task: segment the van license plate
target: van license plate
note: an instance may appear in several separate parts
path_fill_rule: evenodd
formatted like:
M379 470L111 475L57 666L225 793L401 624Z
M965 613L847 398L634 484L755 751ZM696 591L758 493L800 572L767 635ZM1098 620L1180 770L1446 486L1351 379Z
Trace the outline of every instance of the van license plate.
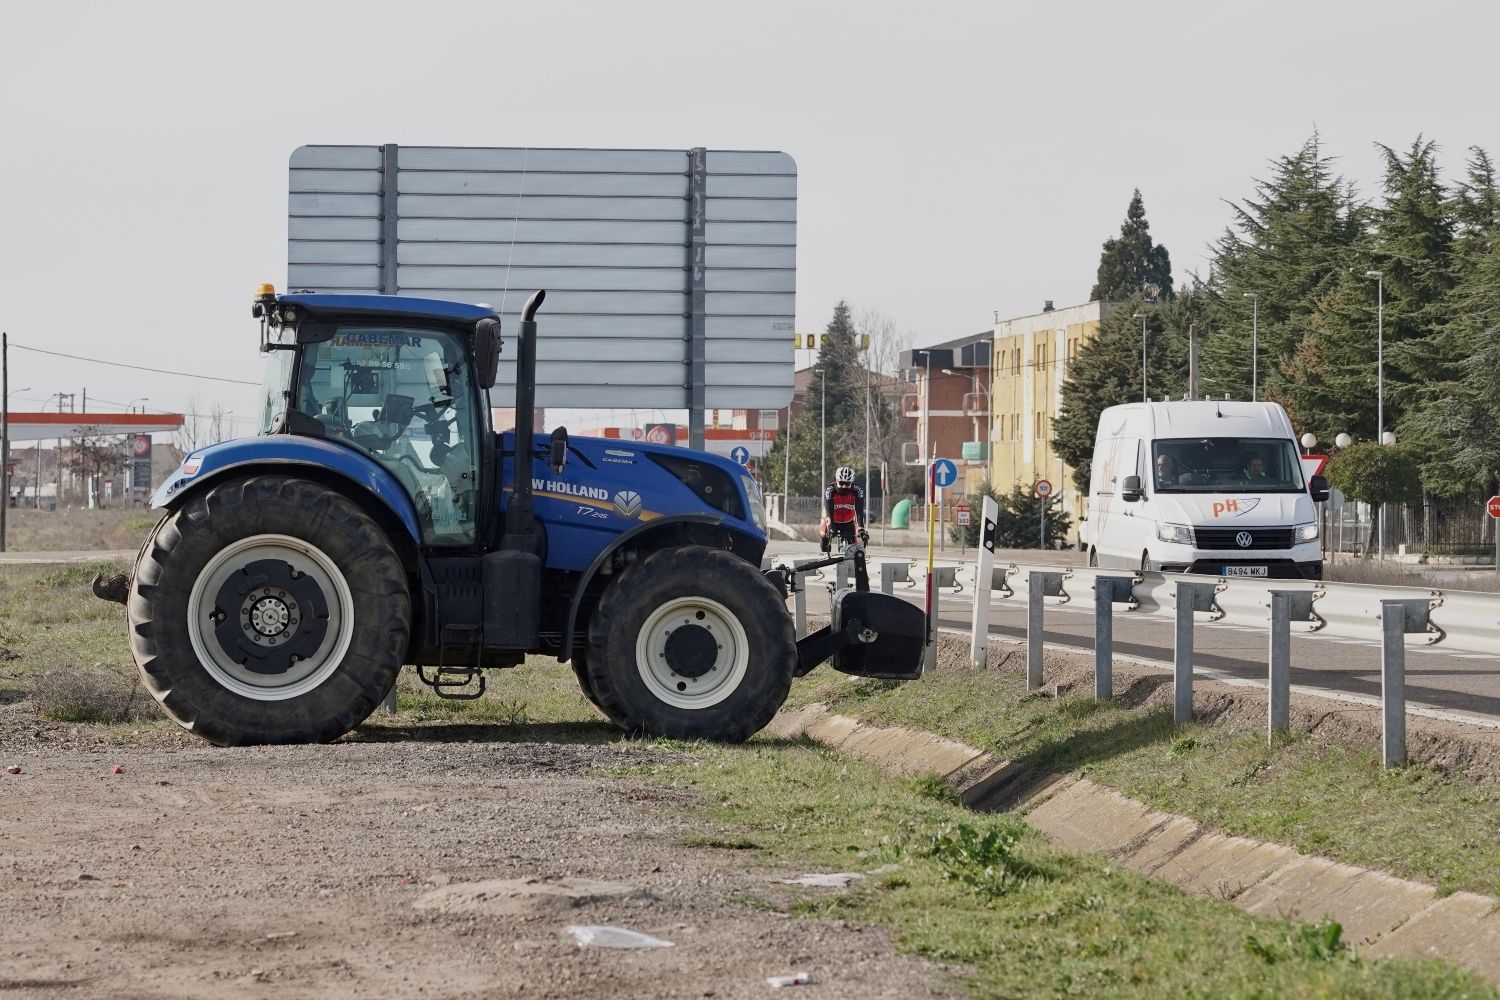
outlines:
M1226 565L1221 567L1223 577L1268 577L1268 567L1260 566Z

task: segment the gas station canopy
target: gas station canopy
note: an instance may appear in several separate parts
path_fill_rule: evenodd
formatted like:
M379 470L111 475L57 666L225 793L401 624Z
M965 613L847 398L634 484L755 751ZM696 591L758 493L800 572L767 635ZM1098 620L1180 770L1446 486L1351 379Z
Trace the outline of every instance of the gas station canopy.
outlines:
M167 413L44 412L9 412L7 436L11 442L108 436L176 431L184 425L183 414Z

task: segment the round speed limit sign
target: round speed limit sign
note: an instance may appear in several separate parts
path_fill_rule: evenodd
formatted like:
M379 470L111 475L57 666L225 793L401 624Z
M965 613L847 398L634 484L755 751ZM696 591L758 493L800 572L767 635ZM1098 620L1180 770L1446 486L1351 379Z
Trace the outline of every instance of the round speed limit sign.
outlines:
M1034 489L1035 496L1039 498L1046 498L1051 496L1053 492L1053 487L1049 480L1043 479L1036 482Z

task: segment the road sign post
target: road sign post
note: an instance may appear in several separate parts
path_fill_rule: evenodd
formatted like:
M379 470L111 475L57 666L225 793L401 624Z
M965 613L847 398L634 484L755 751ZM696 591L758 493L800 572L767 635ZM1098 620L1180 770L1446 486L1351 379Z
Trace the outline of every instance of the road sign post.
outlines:
M955 526L964 530L972 524L972 507L966 503L960 503L955 506ZM966 543L967 531L960 530L961 555L966 554Z
M1495 541L1495 572L1500 575L1500 495L1489 498L1486 507L1489 517L1497 522L1493 525Z
M946 551L945 521L942 503L942 492L955 484L957 479L957 467L952 461L944 458L938 458L932 462L932 477L937 490L937 525L938 545L940 550Z
M1045 479L1037 480L1034 489L1035 496L1041 499L1039 525L1039 549L1046 549L1046 513L1047 499L1051 496L1053 488L1051 482Z

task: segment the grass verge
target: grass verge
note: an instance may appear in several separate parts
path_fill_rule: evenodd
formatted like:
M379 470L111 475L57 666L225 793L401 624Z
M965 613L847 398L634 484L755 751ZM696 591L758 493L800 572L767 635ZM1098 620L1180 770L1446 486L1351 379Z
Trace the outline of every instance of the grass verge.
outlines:
M1209 724L1174 727L1169 706L1141 705L1147 692L1170 679L1147 675L1111 702L1099 702L1086 694L1027 695L1023 675L1012 663L999 670L942 670L911 684L807 677L793 690L796 703L822 701L835 710L878 724L910 726L953 738L1045 771L1083 775L1164 811L1182 814L1227 833L1276 841L1309 852L1435 884L1442 892L1463 889L1500 896L1500 789L1454 773L1420 765L1385 771L1376 752L1327 744L1295 734L1267 747L1263 731L1237 732Z
M770 891L733 900L741 905L885 926L904 950L959 965L974 996L1493 997L1494 993L1472 974L1432 961L1359 959L1341 942L1337 925L1311 926L1248 916L1227 903L1190 896L1097 859L1057 852L1015 816L971 814L920 783L898 781L820 748L761 737L744 746L680 745L695 761L617 768L615 774L694 790L707 805L686 808L714 825L704 838L782 872L795 863L823 870L867 872L850 890Z

